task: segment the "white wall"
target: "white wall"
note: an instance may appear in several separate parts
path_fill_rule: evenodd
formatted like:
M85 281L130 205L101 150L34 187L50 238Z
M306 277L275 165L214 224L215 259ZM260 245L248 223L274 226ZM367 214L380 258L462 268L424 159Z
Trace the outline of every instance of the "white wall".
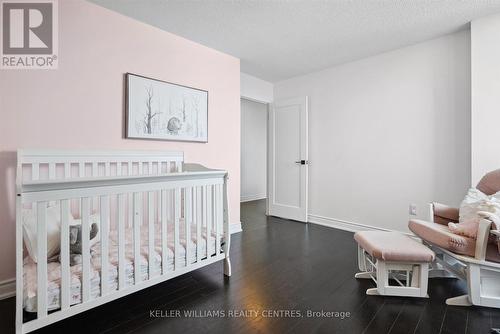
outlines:
M332 225L341 222L361 224L407 232L408 208L410 203L417 203L419 216L427 217L427 202L434 200L457 205L463 197L470 183L470 36L467 30L444 37L314 73L276 83L274 93L275 100L306 95L310 97L309 121L310 175L309 207L312 220Z
M246 201L266 198L267 190L266 182L267 140L267 105L244 99L241 99L241 201Z
M471 26L471 82L472 114L471 123L472 183L476 184L486 172L500 168L500 48L500 15L495 15L472 21Z
M240 74L240 80L241 97L249 100L266 103L269 103L273 101L273 84L264 80L255 77L242 72Z

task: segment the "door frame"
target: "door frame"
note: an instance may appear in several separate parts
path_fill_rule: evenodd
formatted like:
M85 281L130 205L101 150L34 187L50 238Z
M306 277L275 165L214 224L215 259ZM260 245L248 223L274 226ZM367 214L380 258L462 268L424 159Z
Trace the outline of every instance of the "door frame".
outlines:
M273 156L274 151L273 148L274 140L272 130L275 120L273 119L274 113L273 113L276 103L283 104L300 104L304 103L305 107L305 116L303 121L305 124L305 131L301 135L306 138L307 142L304 148L304 152L301 152L302 156L297 158L308 161L306 165L301 166L301 168L305 168L304 177L306 178L305 183L305 188L302 195L304 196L305 215L304 219L299 221L306 223L308 223L308 216L309 212L308 203L309 189L308 185L309 173L309 147L308 149L309 129L308 118L309 110L309 96L300 96L302 97L297 97L280 100L276 100L268 104L267 141L268 145L267 150L267 188L266 211L266 215L270 217L270 201L274 195L272 184L274 182L273 169L273 165L274 161Z

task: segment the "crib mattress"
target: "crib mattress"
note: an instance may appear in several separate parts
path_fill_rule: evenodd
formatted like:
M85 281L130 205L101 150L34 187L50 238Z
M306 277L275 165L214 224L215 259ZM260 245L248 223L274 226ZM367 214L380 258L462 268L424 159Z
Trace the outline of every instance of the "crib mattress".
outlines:
M155 243L152 268L153 272L149 273L148 253L149 252L148 231L147 227L141 227L141 248L139 273L141 281L160 275L162 271L162 256L161 225L155 224ZM37 312L37 264L29 257L25 257L24 262L24 307L27 312ZM167 256L166 261L167 271L172 271L177 268L186 266L186 241L184 224L180 224L179 232L178 257L174 260L174 229L173 224L167 224ZM59 262L50 262L47 266L48 275L47 290L47 306L49 311L60 308L60 296L61 270ZM111 231L109 239L109 262L108 289L112 291L118 289L118 237L116 231ZM90 294L92 299L100 297L101 279L100 271L101 265L101 245L99 241L92 248L90 282ZM133 239L133 228L125 228L125 286L133 285L135 281ZM82 265L71 266L70 305L81 303L81 286ZM197 259L197 237L196 224L191 224L191 241L188 245L190 254L189 263L194 263ZM203 227L201 235L201 251L200 258L207 258L207 231ZM208 240L208 252L212 257L216 252L216 235L213 230ZM220 236L221 244L221 253L224 240L222 232Z

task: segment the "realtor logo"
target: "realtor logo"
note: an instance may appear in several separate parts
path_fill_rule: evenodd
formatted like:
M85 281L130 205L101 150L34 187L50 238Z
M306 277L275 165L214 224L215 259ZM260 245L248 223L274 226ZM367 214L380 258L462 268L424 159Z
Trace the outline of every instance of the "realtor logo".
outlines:
M29 2L11 1L4 1L1 3L2 33L2 47L1 64L0 68L5 69L57 69L57 4L55 0L33 0Z

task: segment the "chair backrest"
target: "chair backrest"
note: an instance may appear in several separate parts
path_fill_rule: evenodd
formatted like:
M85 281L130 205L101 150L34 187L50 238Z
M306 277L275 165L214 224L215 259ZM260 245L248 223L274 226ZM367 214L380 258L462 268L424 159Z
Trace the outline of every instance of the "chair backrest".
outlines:
M485 194L489 196L494 194L500 191L500 169L499 169L492 171L484 175L476 187L479 190Z

